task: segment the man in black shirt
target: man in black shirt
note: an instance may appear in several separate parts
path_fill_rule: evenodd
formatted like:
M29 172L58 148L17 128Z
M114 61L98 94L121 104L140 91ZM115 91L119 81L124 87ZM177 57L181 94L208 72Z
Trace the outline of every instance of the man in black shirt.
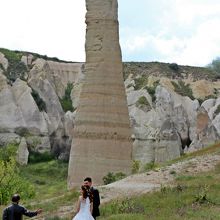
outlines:
M90 190L93 195L93 206L92 215L95 220L97 216L100 216L99 206L100 204L100 200L99 191L95 188L92 186L92 179L90 177L86 177L84 180L84 185L89 186L90 188Z
M42 212L42 209L38 209L37 211L32 212L27 210L25 207L21 206L18 204L20 200L20 195L18 194L14 194L12 197L12 204L6 208L4 209L3 213L2 220L22 220L22 216L24 215L30 217L36 216Z

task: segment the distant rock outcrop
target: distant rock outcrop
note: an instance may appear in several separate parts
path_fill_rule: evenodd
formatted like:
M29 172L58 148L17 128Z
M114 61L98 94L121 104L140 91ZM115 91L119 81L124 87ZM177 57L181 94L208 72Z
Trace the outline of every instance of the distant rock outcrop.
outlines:
M101 78L96 74L91 74L89 84L84 73L96 69L95 62L101 57L91 55L91 65L85 67L83 63L68 63L63 61L48 59L37 54L8 51L4 54L5 49L0 54L0 146L4 146L10 143L26 143L29 154L35 151L42 153L50 152L60 159L68 160L72 141L74 142L73 132L77 125L76 110L79 105L79 98L82 87L88 92L88 97L83 91L84 101L90 103L90 108L84 108L85 112L79 117L86 122L87 117L94 114L100 121L104 116L94 105L97 95L91 92L92 87L98 92L105 87L105 92L114 91L117 96L115 99L99 98L100 103L107 101L109 105L105 105L108 111L112 111L112 120L119 121L123 118L120 114L125 110L119 110L125 103L119 96L124 96L123 87L113 87L99 84L94 82L105 80L111 83L116 82L118 76L112 75L108 79L109 71L115 70L121 66L110 63L104 71L105 75ZM147 163L159 162L175 158L186 152L198 150L220 140L220 84L219 75L205 68L174 65L163 63L143 63L131 62L124 64L124 82L126 90L130 121L132 129L133 149L132 158L141 162L142 169ZM69 98L72 103L73 109L69 111L62 104L63 97L65 97L68 84L72 85L69 92ZM108 45L97 38L94 45L87 45L93 55L93 47L98 54L99 48ZM117 108L111 109L110 103L117 103ZM123 136L117 131L116 139ZM113 46L107 48L110 53ZM127 126L130 122L124 120ZM120 120L115 118L120 117Z

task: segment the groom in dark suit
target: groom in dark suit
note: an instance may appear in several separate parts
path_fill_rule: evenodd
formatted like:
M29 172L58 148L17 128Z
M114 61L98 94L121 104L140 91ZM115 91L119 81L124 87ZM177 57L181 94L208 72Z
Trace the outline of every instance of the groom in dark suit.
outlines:
M93 195L93 208L92 215L95 220L97 216L100 216L99 206L100 204L100 200L99 191L95 188L92 186L92 179L90 177L86 177L84 180L84 184L85 186L89 186L91 191Z

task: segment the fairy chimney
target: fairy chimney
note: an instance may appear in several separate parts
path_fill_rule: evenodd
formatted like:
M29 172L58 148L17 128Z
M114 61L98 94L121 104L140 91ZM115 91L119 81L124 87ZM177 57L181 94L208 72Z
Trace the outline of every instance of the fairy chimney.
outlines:
M86 176L90 176L95 184L103 184L102 178L109 172L119 172L130 173L131 167L132 150L131 133L126 97L123 79L121 51L119 43L119 34L118 17L117 13L118 7L117 0L86 0L86 9L87 7L86 21L87 27L85 48L86 52L85 77L81 92L75 121L74 134L70 155L68 175L68 188L70 189L81 184Z

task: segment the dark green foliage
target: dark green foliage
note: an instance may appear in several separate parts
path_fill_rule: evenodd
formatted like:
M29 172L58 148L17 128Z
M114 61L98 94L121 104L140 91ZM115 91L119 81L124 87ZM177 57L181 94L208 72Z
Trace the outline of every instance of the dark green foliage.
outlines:
M135 83L134 88L136 90L138 90L142 88L147 85L148 79L147 78L142 76L143 77L136 78L134 79Z
M139 160L133 160L132 167L132 174L138 173L140 169L141 163Z
M50 152L46 152L42 153L31 151L28 159L29 163L34 163L45 162L50 161L54 159L54 157Z
M142 108L140 107L149 106L150 105L146 97L145 96L141 96L141 98L140 96L137 102L136 101L136 106Z
M176 72L180 69L179 68L178 64L174 63L172 63L168 65L170 69Z
M218 115L220 112L220 105L218 105L214 113L214 115Z
M32 96L34 99L39 109L39 111L46 111L44 112L48 111L46 109L46 104L43 99L39 96L38 92L33 89L32 88L32 93L31 91Z
M220 57L218 57L212 61L212 63L207 66L208 68L213 70L217 72L218 76L220 76Z
M17 149L19 147L15 144L8 144L7 146L1 147L0 148L0 160L5 161L9 161L11 157L15 157L16 155Z
M181 80L179 80L178 83L177 83L173 81L171 81L171 82L174 87L174 91L179 94L183 96L187 96L191 98L193 100L194 100L194 96L193 95L192 90L189 85L190 84L186 84Z
M72 88L73 90L73 85L72 83L68 83L67 86L67 88L66 88L64 97L61 99L60 100L61 105L63 109L65 112L70 111L72 111L73 113L74 109L72 105L71 94Z
M120 172L114 174L113 172L109 172L106 176L103 177L103 181L105 185L106 185L119 180L125 178L126 176L124 173Z
M4 72L7 78L12 82L13 82L18 78L24 80L24 76L27 71L27 69L26 65L22 62L21 61L22 53L16 53L16 52L1 48L0 47L0 52L2 52L5 56L7 59L9 63L9 65L8 69Z
M156 89L156 88L159 84L159 81L155 81L153 84L153 86L146 86L144 87L151 96L152 97L152 101L153 103L156 99L155 93Z
M28 184L30 183L20 176L20 171L17 164L16 163L15 159L16 153L16 146L14 145L9 145L11 146L4 147L0 149L0 205L4 205L8 203L11 198L11 195L15 193L19 193L20 194L22 198L32 198L35 194L34 190L32 185Z

